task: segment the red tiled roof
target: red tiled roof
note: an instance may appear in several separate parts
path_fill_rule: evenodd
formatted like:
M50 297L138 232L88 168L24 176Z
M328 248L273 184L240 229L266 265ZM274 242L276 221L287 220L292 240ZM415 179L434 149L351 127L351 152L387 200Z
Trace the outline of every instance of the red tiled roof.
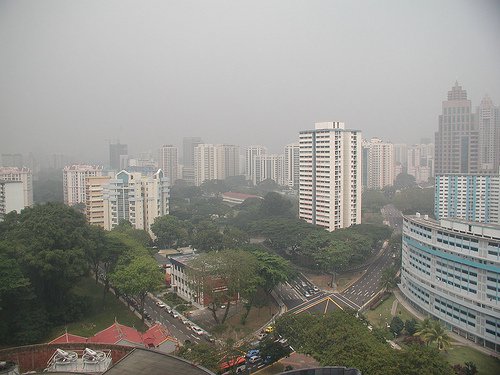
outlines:
M70 334L66 332L66 333L60 336L49 342L49 344L53 344L58 343L56 344L63 343L86 343L88 339L84 337L76 335Z
M126 340L133 343L139 344L143 344L143 338L140 332L133 328L115 322L114 324L107 328L99 332L89 339L89 342L98 343L116 344L121 340Z
M170 335L167 329L162 325L157 323L148 329L143 335L144 343L148 346L152 346L157 347L166 340L171 339Z

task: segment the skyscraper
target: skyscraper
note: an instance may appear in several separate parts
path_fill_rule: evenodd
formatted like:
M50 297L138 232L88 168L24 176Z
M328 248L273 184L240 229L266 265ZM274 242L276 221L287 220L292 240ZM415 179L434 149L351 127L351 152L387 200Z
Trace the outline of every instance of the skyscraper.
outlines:
M265 180L270 179L274 181L280 185L284 185L283 155L269 154L264 154L262 155L258 155L254 157L253 174L253 184L256 185Z
M245 176L247 180L254 180L254 160L256 156L267 154L267 149L263 146L257 145L248 146L245 150Z
M394 148L392 143L384 142L377 138L372 138L370 141L365 143L363 153L363 163L366 169L366 187L369 189L381 189L387 186L393 185L394 181Z
M357 130L346 130L344 123L338 122L315 123L315 129L302 131L299 135L300 142L300 178L299 201L299 217L310 223L324 227L330 231L361 223L361 132Z
M24 164L23 154L2 154L1 156L2 162L2 166L4 167L8 167L23 168Z
M183 175L182 177L187 183L191 184L195 184L194 159L194 148L198 145L204 143L200 137L183 137L183 158L182 163L183 167L182 171Z
M435 134L435 174L454 173L477 173L478 169L478 133L474 116L471 110L471 101L467 99L467 92L456 82L454 87L448 93L447 100L442 102L442 113L439 117L439 126L438 130Z
M489 172L498 173L500 165L500 108L494 105L490 97L487 94L482 100L479 107L477 109L477 122L479 134L479 168L481 172Z
M111 169L118 171L126 168L128 159L128 148L126 144L115 143L117 144L110 144L109 147L110 161L110 165Z
M299 186L299 167L300 145L297 143L285 145L284 152L284 184L290 188L298 190Z
M165 177L169 179L171 185L173 185L178 178L178 150L176 146L170 145L165 145L160 148L159 152L158 163L159 168L163 171Z

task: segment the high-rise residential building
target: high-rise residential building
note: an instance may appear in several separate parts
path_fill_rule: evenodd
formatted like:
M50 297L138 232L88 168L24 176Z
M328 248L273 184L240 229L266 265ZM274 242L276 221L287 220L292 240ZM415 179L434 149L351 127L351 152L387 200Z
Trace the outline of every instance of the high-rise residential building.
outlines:
M216 146L212 144L198 144L194 149L194 169L195 185L200 186L204 181L209 180L213 180L218 179L218 173L219 166L217 162L217 153Z
M315 129L302 131L299 135L300 142L300 178L299 201L299 217L310 223L324 227L330 231L361 223L361 192L362 188L361 175L361 132L357 130L346 130L344 123L338 122L315 123Z
M24 162L23 155L21 154L8 154L6 153L1 155L2 162L2 166L5 167L13 167L18 168L20 169L24 167Z
M23 190L24 207L31 207L33 204L33 178L31 170L29 168L5 167L0 167L0 180L7 181L18 181L22 182Z
M246 147L245 152L245 176L247 180L254 180L254 160L256 156L267 154L267 149L263 146L257 145L254 145Z
M104 187L109 184L111 177L109 176L96 176L94 177L87 177L85 180L86 185L85 202L85 212L87 220L91 225L98 225L105 229L105 216L106 218L104 203Z
M284 164L283 155L269 154L265 154L261 155L257 155L254 157L253 176L252 184L256 185L265 180L268 179L274 180L277 184L281 185L285 185L284 178Z
M66 166L63 170L63 184L64 204L71 206L82 203L86 204L86 178L90 177L101 176L103 168L102 166L82 165L72 165L70 166Z
M152 235L151 226L156 218L165 215L169 213L169 179L164 177L163 173L160 169L152 175L144 175L140 173L130 173L124 170L116 174L115 178L109 179L109 184L104 186L103 192L104 208L104 229L110 230L117 226L121 220L126 220L130 222L134 228L146 230Z
M198 145L203 143L201 137L184 137L183 140L183 157L182 164L186 167L194 167L194 148Z
M195 185L200 186L205 180L223 180L229 177L239 175L239 146L220 144L215 145L211 144L200 144L195 147L194 158L194 165Z
M240 151L239 146L226 144L216 145L217 151L217 162L220 166L218 175L218 179L225 179L229 177L236 176L240 175Z
M19 181L8 181L0 180L0 221L3 220L5 215L10 212L15 211L19 213L22 209L26 207L24 200L23 182Z
M408 174L414 176L417 183L428 182L429 179L434 176L434 144L416 144L408 147L407 156L407 163L406 170Z
M444 175L437 175L435 179L435 215L437 219L453 217L471 221L486 223L500 224L500 175L496 174L484 174L480 175L474 174L448 174Z
M285 146L284 151L284 185L296 190L300 189L299 188L299 175L300 169L299 165L300 147L299 143L293 143Z
M443 322L447 328L475 343L498 353L500 349L500 226L473 222L457 219L441 219L439 222L418 214L414 216L405 216L403 224L401 280L399 288L402 293L417 310Z
M490 97L487 94L482 100L478 108L476 117L477 121L477 126L479 133L479 169L481 172L492 173L499 173L500 161L500 108L494 105Z
M394 159L395 163L399 163L400 164L406 168L407 164L407 152L408 146L407 144L403 144L399 143L401 144L395 144L393 145L394 149Z
M159 151L158 163L158 167L162 170L166 178L168 178L170 182L170 185L173 185L178 178L178 147L171 145L163 145Z
M124 169L128 166L128 146L125 144L120 144L119 142L114 144L109 144L109 148L110 164L111 169L118 171Z
M381 189L387 186L392 186L394 182L394 149L392 143L384 142L377 138L372 138L371 140L363 143L363 165L367 172L362 174L366 176L366 189Z
M439 126L438 130L435 134L435 174L460 173L477 173L478 169L478 133L474 116L471 110L471 101L467 99L467 92L455 82L455 86L448 93L447 100L442 102L442 113L439 117Z

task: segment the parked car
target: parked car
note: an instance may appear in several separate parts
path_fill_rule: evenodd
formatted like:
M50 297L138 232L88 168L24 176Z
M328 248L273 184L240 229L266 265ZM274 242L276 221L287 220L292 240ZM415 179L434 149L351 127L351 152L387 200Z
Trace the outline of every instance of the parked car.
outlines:
M265 331L263 332L268 333L272 333L274 331L274 327L270 325L271 326L266 327Z
M312 295L308 293L310 292L305 292L304 295L306 298L310 298L311 296Z
M313 290L316 292L320 291L318 290L320 289L316 286L314 286Z
M156 305L161 308L165 308L166 306L164 303L160 302L156 302Z
M249 358L256 356L259 356L260 352L260 350L258 349L252 349L250 350L246 353L246 357Z
M178 318L179 316L179 314L175 311L172 310L171 314L173 318Z
M256 355L253 356L248 359L248 362L253 364L254 363L258 362L261 358L260 356Z

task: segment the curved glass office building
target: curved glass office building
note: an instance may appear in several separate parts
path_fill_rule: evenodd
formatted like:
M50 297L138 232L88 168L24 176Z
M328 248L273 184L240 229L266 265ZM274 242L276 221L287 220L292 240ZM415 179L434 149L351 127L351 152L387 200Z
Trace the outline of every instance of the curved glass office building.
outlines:
M452 331L482 346L500 352L500 226L466 221L459 219L441 219L439 222L418 214L414 216L404 216L401 279L400 289L405 296L418 310L439 319Z

